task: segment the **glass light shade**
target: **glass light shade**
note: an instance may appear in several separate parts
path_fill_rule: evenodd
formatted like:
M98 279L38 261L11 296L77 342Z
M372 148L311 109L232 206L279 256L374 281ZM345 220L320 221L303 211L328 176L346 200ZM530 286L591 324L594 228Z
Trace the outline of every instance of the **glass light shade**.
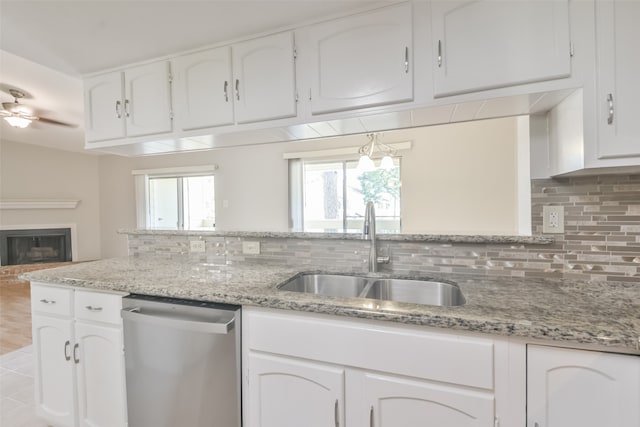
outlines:
M362 155L359 160L358 162L357 169L359 172L370 172L374 170L375 170L375 165L373 161L370 157L366 155Z
M388 156L384 156L381 161L380 166L382 169L389 170L393 169L394 167L393 159L390 156L386 155Z
M7 116L9 117L4 117L4 118L11 126L21 128L26 128L32 122L29 119L17 116Z

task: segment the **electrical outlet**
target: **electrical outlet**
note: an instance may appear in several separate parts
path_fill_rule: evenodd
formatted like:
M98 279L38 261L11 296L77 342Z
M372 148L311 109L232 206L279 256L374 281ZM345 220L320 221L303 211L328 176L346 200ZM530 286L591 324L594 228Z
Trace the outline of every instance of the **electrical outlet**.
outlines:
M564 206L543 206L543 233L564 233Z
M258 241L243 241L242 245L243 249L243 254L251 255L255 255L260 254L260 242Z
M205 241L201 240L192 240L194 241L190 241L190 252L193 253L204 253L206 250Z

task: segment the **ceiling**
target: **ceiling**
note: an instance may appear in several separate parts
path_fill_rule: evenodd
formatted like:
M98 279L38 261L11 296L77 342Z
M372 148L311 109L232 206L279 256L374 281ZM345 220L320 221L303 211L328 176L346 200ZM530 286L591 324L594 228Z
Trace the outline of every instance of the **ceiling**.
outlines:
M21 102L38 110L42 115L52 119L76 124L76 129L41 123L34 123L26 129L11 128L4 120L0 120L0 137L4 140L39 145L73 151L83 151L84 140L83 121L82 76L108 69L277 29L319 20L386 3L387 1L352 0L226 1L210 0L190 1L184 0L162 1L85 0L65 1L0 0L0 102L14 101L7 91L8 86L18 88L30 95Z

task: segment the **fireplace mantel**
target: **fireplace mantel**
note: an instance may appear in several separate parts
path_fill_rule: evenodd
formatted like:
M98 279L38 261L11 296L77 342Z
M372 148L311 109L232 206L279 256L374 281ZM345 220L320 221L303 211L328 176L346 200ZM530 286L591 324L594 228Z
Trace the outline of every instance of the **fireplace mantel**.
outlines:
M0 199L0 209L75 209L81 200L67 199Z

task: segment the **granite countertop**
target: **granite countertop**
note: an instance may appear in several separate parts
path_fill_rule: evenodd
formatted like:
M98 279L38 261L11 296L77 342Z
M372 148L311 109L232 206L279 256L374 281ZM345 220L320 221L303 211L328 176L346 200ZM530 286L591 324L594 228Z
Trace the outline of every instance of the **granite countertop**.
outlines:
M330 297L278 290L275 288L305 269L286 266L271 266L250 264L216 265L194 261L187 256L176 260L150 254L146 256L116 258L27 273L19 277L29 280L98 290L133 293L312 312L476 332L538 340L545 340L568 346L583 345L601 349L640 354L640 287L633 283L617 282L591 282L551 279L532 279L438 274L433 277L457 282L466 298L466 304L458 307L442 307L353 298Z
M361 232L355 233L298 232L289 232L241 231L185 230L121 229L117 233L129 235L173 235L254 238L278 238L332 240L362 240ZM376 238L383 241L418 242L425 242L487 244L521 244L548 245L554 243L554 238L544 235L528 236L494 235L443 235L421 234L395 234L377 233Z

